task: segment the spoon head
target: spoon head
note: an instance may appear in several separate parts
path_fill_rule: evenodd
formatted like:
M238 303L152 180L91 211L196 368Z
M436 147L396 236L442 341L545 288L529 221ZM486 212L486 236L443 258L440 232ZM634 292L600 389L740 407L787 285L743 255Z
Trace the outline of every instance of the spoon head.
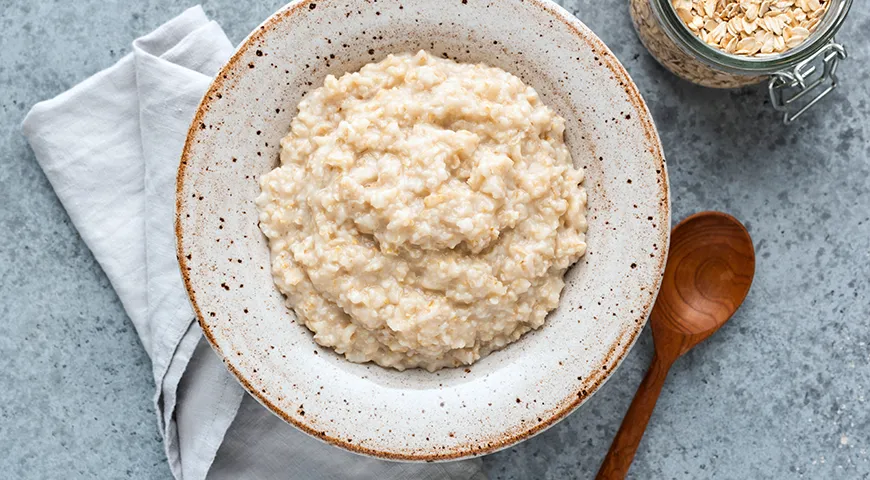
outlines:
M716 331L733 315L744 300L750 288L755 268L755 256L752 241L745 227L732 216L718 212L702 212L686 218L672 230L668 259L660 292L652 312L651 321L657 353L675 357L681 355Z

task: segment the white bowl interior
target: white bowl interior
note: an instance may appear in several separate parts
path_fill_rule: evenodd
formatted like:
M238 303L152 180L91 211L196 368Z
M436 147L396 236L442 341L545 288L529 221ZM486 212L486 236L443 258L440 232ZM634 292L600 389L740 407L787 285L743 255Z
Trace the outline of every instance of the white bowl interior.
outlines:
M204 330L217 351L250 392L282 417L313 435L353 451L390 458L420 460L446 459L489 452L530 436L560 419L595 391L625 355L645 323L663 271L670 225L667 180L660 144L648 112L635 87L616 59L590 31L560 8L544 0L391 1L323 0L295 2L274 16L249 37L212 86L192 126L180 171L178 201L179 256L188 289ZM544 327L465 369L393 371L370 364L354 364L314 343L311 333L295 319L271 281L267 243L258 228L254 199L259 194L258 177L276 167L280 140L286 133L299 101L329 74L339 76L390 54L421 49L464 62L484 62L518 75L567 121L566 139L577 167L585 170L589 205L588 253L569 272L559 308L550 314Z

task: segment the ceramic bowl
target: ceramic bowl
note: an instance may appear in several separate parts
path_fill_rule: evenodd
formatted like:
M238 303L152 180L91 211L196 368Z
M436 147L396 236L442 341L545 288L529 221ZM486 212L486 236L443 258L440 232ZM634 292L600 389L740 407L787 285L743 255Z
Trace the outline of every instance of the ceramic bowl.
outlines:
M668 181L660 142L648 111L634 83L607 47L583 24L556 4L543 0L303 0L289 4L262 24L246 39L211 85L193 121L179 170L177 200L178 255L186 286L204 333L226 365L252 395L283 419L317 438L352 451L384 458L406 460L443 460L485 454L525 439L558 422L592 395L625 357L645 324L660 283L669 237ZM355 364L313 342L312 334L297 321L271 280L267 242L259 230L254 198L259 194L258 178L278 165L279 140L286 134L299 101L329 74L339 76L395 52L413 52L422 49L463 62L482 62L514 73L536 89L545 101L567 120L566 139L577 167L585 170L589 205L588 252L568 273L559 308L550 314L544 327L467 368L400 372L369 364Z

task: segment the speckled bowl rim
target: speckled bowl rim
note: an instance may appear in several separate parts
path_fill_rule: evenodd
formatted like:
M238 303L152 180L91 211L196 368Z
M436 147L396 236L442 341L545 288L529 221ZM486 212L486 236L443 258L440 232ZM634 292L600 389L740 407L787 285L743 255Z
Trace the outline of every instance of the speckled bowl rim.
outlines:
M612 345L595 377L587 380L591 386L562 399L559 403L562 407L550 416L530 428L517 432L505 432L502 438L492 442L485 448L466 445L453 451L421 454L407 454L373 449L350 443L340 438L329 436L298 421L264 397L234 365L219 347L197 302L188 271L183 245L184 231L182 225L183 189L191 150L197 136L202 117L208 110L214 94L222 89L228 73L235 68L240 60L273 26L289 17L306 14L312 5L329 0L295 0L273 14L247 36L221 70L203 97L189 128L177 175L175 232L177 241L177 257L185 286L198 322L207 340L227 368L252 397L286 422L322 441L355 453L395 461L429 462L448 461L490 454L531 438L558 423L599 390L625 358L636 342L647 321L660 287L669 248L671 202L666 164L660 139L648 108L637 87L624 68L605 44L573 15L551 0L522 0L545 11L561 22L593 50L602 52L601 61L623 87L628 100L641 115L640 121L656 164L659 178L659 217L664 225L659 229L660 241L656 280L648 287L651 294L644 304L639 317L643 320L629 326L621 332L616 343Z

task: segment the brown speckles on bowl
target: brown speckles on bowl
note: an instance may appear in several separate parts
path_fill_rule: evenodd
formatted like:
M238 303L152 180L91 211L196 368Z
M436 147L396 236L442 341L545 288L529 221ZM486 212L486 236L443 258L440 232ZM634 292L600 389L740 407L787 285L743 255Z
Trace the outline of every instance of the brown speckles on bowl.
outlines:
M624 357L642 329L661 280L669 234L669 201L664 156L648 110L622 66L595 36L561 8L544 0L524 0L432 2L428 0L378 3L375 10L367 0L304 0L288 5L248 36L214 82L193 119L179 168L176 225L178 256L186 287L205 336L245 388L266 407L310 435L355 452L397 460L438 461L488 453L526 439L559 421L598 389ZM434 375L419 371L393 372L376 366L352 364L313 343L311 332L297 322L271 283L268 248L257 227L257 211L252 201L260 191L255 179L276 166L280 139L287 131L297 103L329 74L340 75L393 52L412 51L421 48L465 62L486 62L519 75L566 119L566 139L576 163L584 169L589 197L588 255L568 273L560 307L551 314L543 328L466 369L444 370ZM518 22L531 27L524 29L511 28Z

